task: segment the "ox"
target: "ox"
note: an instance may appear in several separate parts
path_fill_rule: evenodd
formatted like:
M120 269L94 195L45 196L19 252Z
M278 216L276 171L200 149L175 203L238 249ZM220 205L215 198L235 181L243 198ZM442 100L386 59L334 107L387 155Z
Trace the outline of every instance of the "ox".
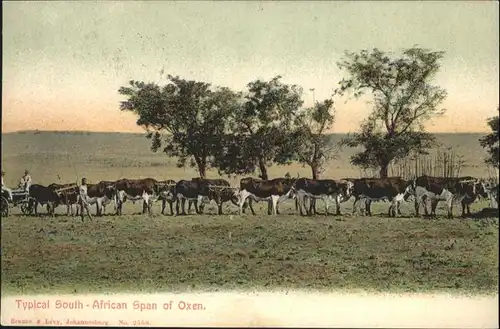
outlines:
M29 194L30 198L29 203L30 208L34 209L35 215L38 215L37 210L38 204L47 205L47 211L49 215L54 216L55 214L55 209L59 204L61 199L59 195L51 188L42 185L36 184L32 184L29 189Z
M415 196L415 215L419 216L420 203L424 208L425 216L429 215L426 204L427 199L431 199L431 216L435 216L437 205L439 201L446 201L448 214L448 218L453 218L453 205L462 203L462 216L465 216L465 207L474 201L477 196L479 189L480 194L485 194L484 185L472 176L462 177L436 177L424 175L415 179L412 185L413 193Z
M489 193L485 183L482 181L477 181L476 183L475 181L476 188L471 191L471 195L465 195L461 203L462 207L462 217L464 217L471 214L470 211L470 205L477 200L481 198L485 198L486 199L489 197L490 193ZM462 178L464 180L475 180L475 178L474 178L470 176Z
M96 184L87 184L87 191L88 201L89 205L96 204L96 215L101 216L105 213L105 209L108 204L113 200L115 186L115 182L107 181L102 181Z
M190 181L184 180L179 181L175 186L176 212L177 216L179 213L179 205L181 206L183 215L185 215L185 201L189 200L188 211L189 214L192 202L195 206L196 213L201 214L203 213L204 203L208 203L211 201L215 201L218 207L218 214L222 215L222 206L224 202L231 201L233 204L238 205L239 195L238 191L231 187L228 181L221 179L212 179L194 178Z
M464 199L474 199L476 194L476 188L479 182L471 177L456 177L452 178L448 177L436 177L424 175L416 178L412 185L412 191L415 196L415 212L416 216L419 216L419 212L420 204L423 204L425 215L429 215L426 205L426 200L431 199L431 216L435 216L435 211L439 201L446 201L447 211L448 218L453 218L453 204L463 203Z
M265 180L250 178L244 178L240 180L240 202L239 206L240 208L239 213L241 214L243 210L243 206L247 198L249 199L249 203L252 213L255 215L252 205L252 201L268 201L268 205L270 204L272 208L272 214L276 215L278 212L278 203L290 198L295 198L295 186L296 179L286 178L278 178L271 180Z
M47 186L52 189L56 192L60 199L59 204L62 205L66 205L67 209L66 215L69 216L71 212L72 217L75 215L73 207L74 204L76 206L78 198L78 186L74 183L64 184L60 184L54 183ZM78 208L77 211L78 213Z
M388 201L391 203L389 207L388 213L390 217L394 217L401 215L400 206L401 201L407 201L411 195L411 181L407 181L399 177L389 177L385 178L372 178L346 179L353 183L353 194L355 197L352 213L354 214L357 210L356 206L358 201L363 200L365 201L367 215L371 216L371 202L384 201Z
M175 201L175 190L176 182L173 180L167 180L163 181L159 181L157 184L158 196L158 200L161 200L162 202L161 214L165 214L165 211L166 203L168 203L170 207L170 214L172 215L174 214L173 209L173 204Z
M121 179L115 182L114 192L116 205L116 214L121 216L123 203L128 199L134 201L143 200L143 214L147 208L147 210L149 215L152 215L152 204L155 193L158 187L157 185L157 181L151 178L147 178L143 179L138 179L134 180L126 179Z
M337 180L339 181L328 179L316 180L305 178L299 178L296 183L295 186L300 214L303 215L302 206L304 206L304 208L309 215L312 215L313 211L316 215L316 210L312 208L314 205L312 201L316 199L321 199L325 204L325 215L328 215L329 202L332 198L336 203L336 215L341 215L339 203L349 199L353 188L353 183L345 180ZM307 198L311 199L309 210L305 209L304 201Z
M221 179L208 179L194 178L193 181L197 181L199 185L200 190L199 191L198 202L200 205L200 213L203 213L203 209L204 203L208 203L213 200L218 206L218 214L221 215L223 214L222 209L223 203L230 201L235 205L239 206L239 190L230 186L230 184L227 180Z

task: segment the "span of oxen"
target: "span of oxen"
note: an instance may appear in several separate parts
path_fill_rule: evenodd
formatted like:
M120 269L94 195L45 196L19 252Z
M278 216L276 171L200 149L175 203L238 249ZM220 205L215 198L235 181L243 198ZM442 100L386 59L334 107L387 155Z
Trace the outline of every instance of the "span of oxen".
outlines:
M43 205L47 205L47 213L52 216L56 215L55 214L55 209L60 203L60 196L55 192L53 188L51 188L38 184L32 184L29 189L30 202L30 208L34 209L35 216L38 215L37 209L39 204Z
M127 200L135 201L142 200L144 205L143 212L147 209L149 215L152 215L152 207L153 197L155 196L158 182L155 179L149 178L137 179L133 180L129 179L121 179L115 182L114 187L114 191L116 206L116 214L121 216L123 203Z
M267 201L272 207L271 213L275 215L278 214L278 204L283 201L290 198L293 199L295 196L295 185L297 178L278 178L270 180L265 180L250 178L244 178L240 180L240 197L239 212L241 215L246 200L249 199L249 205L252 212L255 215L252 205L252 201Z
M357 210L356 206L359 201L365 200L366 211L367 215L371 216L371 202L384 201L389 201L390 205L388 211L389 217L401 215L400 206L401 201L407 201L411 195L412 180L407 181L400 177L388 177L386 178L370 178L348 179L343 179L353 182L353 189L352 193L355 197L352 213L354 214Z
M431 200L431 216L436 214L435 213L436 208L439 201L446 201L447 213L448 218L453 218L453 205L458 204L463 202L465 198L469 199L473 199L476 192L476 188L478 181L472 177L436 177L424 175L416 178L412 185L412 190L415 197L415 214L418 218L420 205L423 203L425 215L429 215L427 210L426 203L427 198Z
M336 180L328 179L316 180L305 178L300 178L295 182L296 198L301 215L304 215L302 210L303 206L307 214L312 215L314 209L314 214L316 214L316 210L312 201L316 199L321 199L325 204L325 215L328 215L329 201L333 199L336 204L336 214L341 215L340 206L340 202L348 200L350 196L353 185L353 183L345 180ZM311 199L309 210L306 209L305 204L305 199Z

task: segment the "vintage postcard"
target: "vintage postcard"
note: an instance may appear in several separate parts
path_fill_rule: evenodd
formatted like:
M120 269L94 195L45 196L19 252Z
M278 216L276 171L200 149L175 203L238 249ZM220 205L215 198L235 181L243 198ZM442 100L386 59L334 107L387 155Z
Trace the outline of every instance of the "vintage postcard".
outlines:
M64 326L426 327L498 328L498 261L499 61L498 2L491 1L60 1L4 1L3 6L2 88L1 325Z

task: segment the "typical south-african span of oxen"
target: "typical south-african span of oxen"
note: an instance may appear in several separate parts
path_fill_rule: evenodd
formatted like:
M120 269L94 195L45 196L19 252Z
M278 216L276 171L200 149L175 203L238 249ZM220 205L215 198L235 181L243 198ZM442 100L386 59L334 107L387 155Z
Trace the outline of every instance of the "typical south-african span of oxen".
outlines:
M196 214L203 214L204 205L213 201L217 204L219 215L223 214L222 208L223 204L229 202L238 207L240 215L249 206L254 215L253 202L268 201L268 214L279 214L279 204L289 199L295 199L300 214L317 214L313 202L320 199L325 203L325 214L328 214L330 201L336 202L336 214L341 215L340 204L354 197L352 214L357 213L360 202L364 202L367 215L371 216L370 204L374 201L389 201L389 216L397 216L401 214L400 205L402 201L408 201L412 196L415 200L415 215L419 216L419 207L423 204L427 216L426 200L431 200L431 214L434 215L438 201L445 201L448 208L448 216L452 217L453 204L462 203L462 215L470 214L469 206L479 198L498 199L498 187L487 187L483 181L470 176L453 178L435 177L423 175L407 181L400 177L374 178L352 178L315 180L307 178L278 178L266 180L251 177L241 178L239 187L231 187L227 180L194 178L180 181L168 180L158 181L152 178L136 179L120 179L116 181L102 181L96 184L87 184L87 205L96 205L96 215L103 215L105 208L111 201L115 202L116 214L121 216L124 203L128 200L143 202L143 213L152 214L152 203L157 200L162 202L161 214L165 214L166 203L170 205L170 215L186 215L185 202L189 202L187 214L194 202ZM77 183L59 184L54 183L46 187L38 184L31 185L29 193L35 214L37 214L37 204L47 205L48 213L54 216L54 209L60 205L66 205L68 209L67 213L73 213L72 206L79 203ZM309 200L309 210L305 205ZM172 209L176 202L176 212Z

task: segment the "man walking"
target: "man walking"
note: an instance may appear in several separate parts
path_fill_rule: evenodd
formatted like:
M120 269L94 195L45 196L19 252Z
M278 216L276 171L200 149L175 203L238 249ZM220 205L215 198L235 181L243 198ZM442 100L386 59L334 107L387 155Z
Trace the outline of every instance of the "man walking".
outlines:
M81 219L83 223L84 217L84 207L91 221L92 217L90 211L89 202L89 198L87 192L88 191L87 187L86 178L82 178L80 187L79 188L79 201L81 209Z

